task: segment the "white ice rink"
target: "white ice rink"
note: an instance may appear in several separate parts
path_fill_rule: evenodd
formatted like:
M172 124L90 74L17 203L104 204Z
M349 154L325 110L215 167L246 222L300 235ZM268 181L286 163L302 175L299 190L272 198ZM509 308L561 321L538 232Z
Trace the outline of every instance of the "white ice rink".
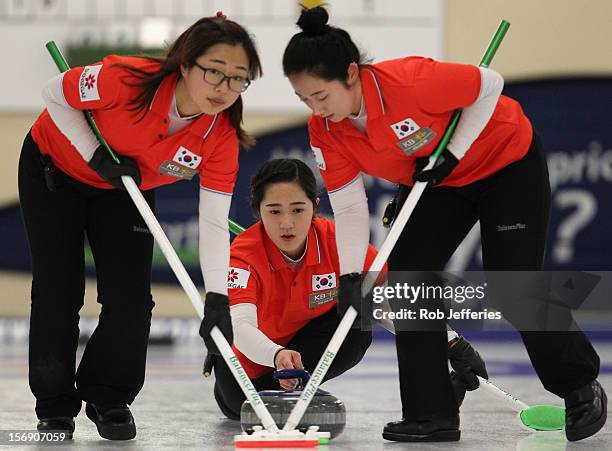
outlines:
M461 412L462 441L442 444L416 444L387 442L380 437L384 423L401 418L394 344L389 341L376 341L360 364L340 378L326 383L323 387L345 402L347 409L347 425L343 434L329 444L328 450L435 450L612 450L612 421L595 436L580 442L569 443L562 432L530 433L519 426L513 413L486 393L470 392L467 396ZM223 418L212 396L213 378L204 379L200 374L204 349L197 340L178 345L153 345L149 349L145 387L131 407L137 426L137 438L128 442L110 442L99 437L94 425L84 416L84 407L77 419L74 440L54 447L69 449L113 449L138 450L171 449L233 450L232 436L240 431L240 424ZM499 342L474 341L475 346L486 360L491 380L528 404L561 403L558 399L544 390L530 367L526 353L519 341ZM2 385L0 392L0 430L35 430L34 401L27 384L27 349L25 345L2 345L0 353L0 378ZM594 344L601 357L602 374L599 379L608 392L612 393L612 342L601 341ZM5 442L3 448L24 449L24 445L10 445ZM38 445L46 450L50 446Z

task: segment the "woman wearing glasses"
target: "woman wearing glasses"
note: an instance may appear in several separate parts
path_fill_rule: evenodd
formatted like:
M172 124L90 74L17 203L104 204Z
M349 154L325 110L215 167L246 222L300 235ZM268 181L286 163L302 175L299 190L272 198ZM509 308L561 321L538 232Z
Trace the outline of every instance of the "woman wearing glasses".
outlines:
M35 398L39 430L64 430L72 438L74 419L85 400L87 416L95 423L101 436L108 439L132 439L137 432L129 407L143 385L147 345L153 303L150 286L153 239L120 180L123 175L132 176L153 209L155 187L200 176L200 242L201 264L206 287L205 316L200 331L210 352L216 351L208 333L217 324L231 344L232 332L226 283L229 260L228 212L238 167L238 148L251 146L253 140L242 128L242 94L262 70L252 39L244 28L221 15L200 19L179 36L164 58L107 56L100 63L72 69L50 80L42 92L47 106L24 141L19 164L19 189L21 206L32 255L33 276L29 352L29 383ZM98 301L102 306L98 325L75 372L75 357L79 333L78 322L84 294L84 238L86 234L96 263ZM117 165L99 144L85 120L81 110L90 110L104 137L122 161Z

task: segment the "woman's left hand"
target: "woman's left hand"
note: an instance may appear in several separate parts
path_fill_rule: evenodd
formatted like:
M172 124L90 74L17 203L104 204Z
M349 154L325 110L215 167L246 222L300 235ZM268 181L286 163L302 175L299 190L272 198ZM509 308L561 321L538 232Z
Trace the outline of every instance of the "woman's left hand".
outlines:
M443 181L455 168L459 164L459 160L447 149L445 149L435 162L434 167L428 170L423 170L429 162L429 157L422 157L416 158L416 167L413 176L413 182L427 182L434 186Z

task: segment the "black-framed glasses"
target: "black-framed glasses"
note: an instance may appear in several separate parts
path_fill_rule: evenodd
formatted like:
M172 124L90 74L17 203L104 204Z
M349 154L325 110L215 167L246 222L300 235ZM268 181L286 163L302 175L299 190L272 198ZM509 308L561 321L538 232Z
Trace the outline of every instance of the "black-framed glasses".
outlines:
M239 76L228 76L219 70L212 68L206 68L194 61L194 65L203 71L203 77L204 81L214 86L218 86L227 80L229 89L235 92L241 93L245 91L252 82L247 77Z

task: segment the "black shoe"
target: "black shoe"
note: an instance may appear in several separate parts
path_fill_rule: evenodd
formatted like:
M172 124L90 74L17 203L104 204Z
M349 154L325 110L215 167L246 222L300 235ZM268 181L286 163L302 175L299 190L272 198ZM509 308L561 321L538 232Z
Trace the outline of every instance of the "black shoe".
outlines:
M456 441L460 440L459 419L459 414L451 417L441 417L433 419L420 421L412 420L403 420L389 423L385 426L382 435L384 439L395 441L410 442L433 442Z
M571 393L565 398L566 414L566 425L565 430L566 436L569 441L577 441L593 435L601 429L605 423L607 418L607 397L605 391L596 380Z
M40 432L57 432L65 434L64 440L69 440L73 438L73 433L75 429L75 425L74 418L70 417L52 417L48 418L40 419L37 425L37 430Z
M127 405L98 406L87 402L86 407L86 414L89 419L96 424L99 435L105 439L114 440L128 440L133 439L136 435L136 428L133 417Z

